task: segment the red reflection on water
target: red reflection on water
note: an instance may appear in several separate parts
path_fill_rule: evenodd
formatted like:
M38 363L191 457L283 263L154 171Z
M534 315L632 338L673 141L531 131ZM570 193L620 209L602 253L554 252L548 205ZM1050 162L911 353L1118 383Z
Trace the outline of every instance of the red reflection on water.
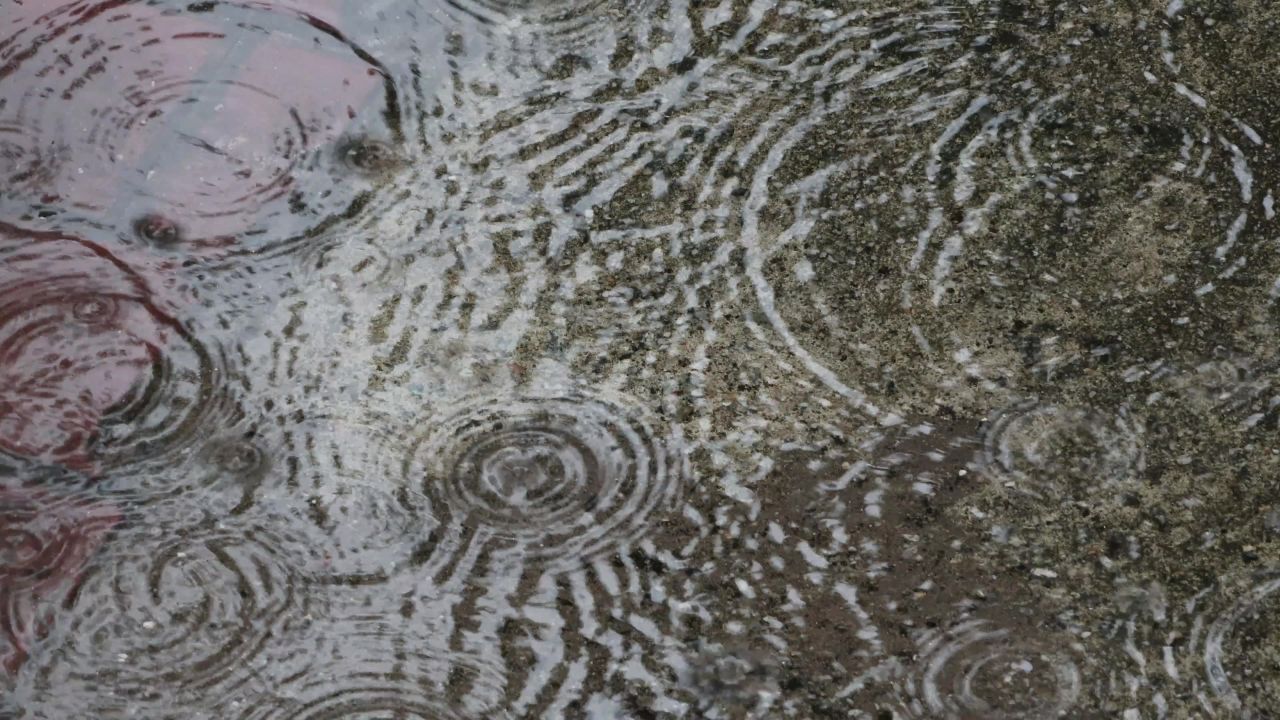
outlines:
M62 207L119 225L120 235L138 241L125 250L58 233L30 231L0 221L0 454L97 475L102 426L116 408L129 404L152 381L180 327L176 319L193 301L184 285L181 261L220 256L248 230L267 228L264 216L289 213L289 196L300 187L299 177L315 168L316 152L335 143L385 86L383 72L371 57L347 45L338 28L355 4L334 0L223 3L203 2L165 7L129 0L13 0L0 14L0 200ZM75 586L92 554L122 517L116 508L43 492L0 487L0 669L13 675L47 629L52 610Z
M71 499L43 491L0 488L0 669L11 675L16 673L29 654L31 646L46 634L54 609L75 586L91 556L104 541L107 534L121 519L119 509L102 502Z
M43 464L60 465L91 474L97 470L92 447L104 416L143 388L164 355L164 348L176 326L173 315L185 303L174 269L168 261L130 263L94 243L59 234L30 232L0 223L0 452Z
M115 224L128 249L112 249L70 236L26 231L0 223L0 452L88 472L96 469L93 448L104 418L142 388L163 356L169 329L191 301L179 266L182 261L217 259L295 209L292 196L308 172L304 204L324 206L326 197L343 197L329 173L316 170L318 149L333 146L384 85L384 72L371 56L348 44L338 27L352 5L334 0L314 2L200 2L166 8L129 0L29 1L7 10L0 42L0 198L70 207ZM332 185L314 186L322 176Z

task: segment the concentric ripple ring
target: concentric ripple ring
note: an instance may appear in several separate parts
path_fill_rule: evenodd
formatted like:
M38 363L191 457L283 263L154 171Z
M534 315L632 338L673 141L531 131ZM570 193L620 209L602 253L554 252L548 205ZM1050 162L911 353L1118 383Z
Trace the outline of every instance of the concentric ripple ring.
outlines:
M552 569L568 569L642 536L653 513L671 502L680 489L683 472L677 444L658 437L651 425L620 407L600 400L573 398L525 399L506 402L491 402L469 407L443 422L419 441L406 465L407 476L420 480L438 515L445 515L453 529L513 541L530 557Z

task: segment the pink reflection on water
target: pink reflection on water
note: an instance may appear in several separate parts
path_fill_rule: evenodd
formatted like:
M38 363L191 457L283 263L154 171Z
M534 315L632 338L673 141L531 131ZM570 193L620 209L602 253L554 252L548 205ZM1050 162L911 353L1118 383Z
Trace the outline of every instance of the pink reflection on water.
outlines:
M176 329L175 314L187 303L172 261L150 259L140 253L134 263L93 243L60 234L31 232L0 223L0 451L41 464L60 465L91 474L97 471L93 445L103 418L146 384Z
M53 610L74 588L91 557L106 539L106 535L122 518L118 509L108 503L67 498L46 491L0 488L0 669L11 675L15 674L26 659L33 645L47 633Z
M185 238L224 238L284 223L292 193L325 191L305 182L315 171L317 151L332 145L380 92L384 73L371 58L346 45L338 29L345 5L337 2L196 3L208 10L196 13L119 0L111 2L29 2L18 9L9 29L0 29L0 161L0 174L11 180L8 192L91 215L158 214L179 225Z
M314 183L328 177L317 154L333 146L381 95L385 72L368 56L347 46L338 29L354 4L339 1L204 3L164 8L137 1L14 0L0 14L0 200L71 209L99 224L114 223L123 242L107 245L67 234L30 230L0 220L0 454L37 464L69 468L94 478L102 469L100 438L114 411L133 402L153 382L170 346L181 333L179 321L195 303L182 268L185 261L218 259L242 242L244 233L270 227L270 216L288 214L290 195L301 190L318 197ZM77 583L94 552L121 518L118 508L41 491L0 486L0 669L14 675L47 629L54 610Z

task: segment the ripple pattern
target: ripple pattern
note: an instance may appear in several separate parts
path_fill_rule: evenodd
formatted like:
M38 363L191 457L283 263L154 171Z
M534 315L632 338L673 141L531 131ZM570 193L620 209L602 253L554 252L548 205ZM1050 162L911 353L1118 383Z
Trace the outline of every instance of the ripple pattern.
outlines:
M277 720L355 720L394 717L409 720L448 720L461 717L449 712L427 699L421 690L391 686L378 687L372 684L367 687L339 690L311 700L290 705L286 709L255 715L250 717Z
M996 2L961 7L900 2L882 16L856 9L844 14L794 12L790 42L747 47L763 66L782 75L785 92L768 103L745 101L739 118L752 118L750 138L734 138L745 270L769 325L791 354L824 384L873 416L894 420L902 411L882 406L896 386L941 387L969 399L959 374L987 392L1024 370L1008 361L1018 348L1003 341L1033 323L1075 338L1102 322L1137 352L1157 355L1170 334L1193 345L1186 323L1199 303L1264 302L1259 287L1230 280L1247 265L1276 262L1275 253L1259 250L1252 170L1267 154L1234 123L1192 116L1172 126L1143 127L1128 147L1113 139L1133 125L1131 96L1079 85L1082 69L1106 74L1124 62L1112 41L1070 34L1083 18L1065 19L1037 9L1010 10ZM1135 68L1133 87L1144 88L1139 104L1154 116L1185 117L1180 85L1144 79ZM1136 51L1158 45L1158 32L1126 38ZM1134 314L1161 319L1147 328L1126 324ZM1071 303L1045 303L1049 293L1072 297Z
M62 166L67 162L67 147L59 142L43 143L38 134L22 125L14 123L0 123L0 176L5 180L6 188L2 192L6 199L22 195L39 198L47 197L55 192L52 183L62 170Z
M1273 357L1280 260L1274 238L1278 84L1264 71L1280 16L1265 0L1206 3L829 2L825 0L232 0L28 0L0 15L0 628L0 717L290 720L509 717L750 717L1041 718L1143 713L1165 720L1204 713L1261 718L1280 704L1271 649L1273 606L1276 547ZM935 621L989 600L1044 608L1071 633L1006 614ZM1218 576L1242 579L1187 599L1178 593Z
M18 181L6 188L5 200L52 207L55 213L121 220L156 215L179 227L189 241L232 237L244 243L270 230L273 246L344 210L367 183L346 183L323 156L357 121L357 108L374 108L364 114L398 121L394 85L371 55L352 44L328 21L278 3L194 3L184 11L140 2L81 0L18 24L0 40L6 91L0 110L0 127L15 129L5 136L6 175ZM46 151L66 147L74 162L44 162ZM270 68L269 72L244 72L244 68Z
M0 225L0 305L0 372L6 392L0 400L0 450L19 459L88 471L152 457L192 441L198 421L218 405L224 375L219 354L196 339L174 314L178 309L141 272L99 246L73 238L46 234L11 235Z
M1280 695L1272 673L1273 661L1267 658L1268 639L1274 631L1274 595L1280 588L1280 575L1273 571L1260 573L1243 585L1225 586L1218 592L1228 595L1226 603L1213 603L1209 614L1201 616L1196 628L1194 647L1202 642L1205 679L1216 705L1235 717L1248 718L1265 718L1273 703ZM1223 604L1229 605L1223 612L1212 612L1214 606L1221 608Z
M502 692L501 679L464 653L443 652L436 644L439 638L429 636L418 618L400 617L394 623L365 612L333 623L318 625L310 635L316 644L306 659L307 669L293 671L288 679L253 703L246 713L235 716L247 720L336 720L340 718L396 718L438 720L462 720L469 717L508 717L495 705Z
M503 70L515 74L525 74L532 68L555 77L570 74L580 66L590 66L591 58L611 55L618 42L618 28L628 28L656 4L646 0L627 4L616 0L554 0L550 2L532 2L528 0L445 0L444 9L460 24L474 24L475 28L490 37L492 58Z
M207 693L226 693L271 668L271 657L286 652L291 640L319 612L294 559L304 546L291 540L286 529L225 523L163 528L153 521L148 536L131 535L132 544L116 548L82 583L57 622L58 651L36 677L36 685L26 689L33 701L70 711L93 712L93 707L69 708L57 703L93 703L94 694L71 693L59 701L62 690L110 682L115 698L147 704L172 702L175 697L198 698Z
M778 669L776 660L758 652L742 651L734 652L721 646L708 646L692 658L682 680L698 700L698 710L708 718L729 717L767 718L781 694L777 679Z
M4 488L0 490L0 669L13 675L25 660L32 646L44 633L50 620L48 609L62 600L61 596L71 590L105 536L122 519L117 509L102 502L92 503L35 490Z
M1054 718L1066 716L1080 697L1082 683L1080 670L1067 647L1036 640L982 620L969 620L945 631L932 631L921 638L919 661L912 673L902 682L903 710L912 718L960 719L977 717L1000 719L1027 718Z
M1247 356L1221 355L1203 361L1174 375L1170 383L1175 392L1189 400L1195 410L1230 417L1245 416L1245 423L1250 425L1263 418L1264 412L1248 412L1268 409L1261 400L1267 400L1273 385L1273 367Z
M235 451L234 462L256 461L263 451L257 445L265 445L276 458L258 482L255 496L244 501L258 510L289 519L290 525L306 536L313 555L307 567L318 581L349 585L359 585L386 581L421 556L437 524L427 497L400 477L396 461L407 452L407 442L394 435L397 425L386 418L372 417L357 421L333 417L318 417L290 425L279 438L264 437L259 443Z
M1144 469L1143 425L1124 411L1114 415L1090 408L1050 405L1027 400L999 413L988 426L983 443L982 464L984 471L994 480L1034 496L1069 497L1097 488L1132 485Z
M682 464L675 447L669 446L646 422L629 414L623 407L588 398L529 398L472 406L447 419L417 443L407 465L408 476L419 483L453 534L512 543L530 560L551 570L567 570L610 552L642 536L654 511L669 505L680 490Z

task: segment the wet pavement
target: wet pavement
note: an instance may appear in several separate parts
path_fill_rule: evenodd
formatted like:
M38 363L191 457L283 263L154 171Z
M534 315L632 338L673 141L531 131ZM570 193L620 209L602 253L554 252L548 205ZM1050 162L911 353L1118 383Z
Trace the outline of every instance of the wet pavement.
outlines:
M0 717L289 720L527 718L1280 719L1280 230L1274 202L1280 186L1280 8L1266 0L1015 2L756 0L274 0L244 1L25 0L0 6Z

